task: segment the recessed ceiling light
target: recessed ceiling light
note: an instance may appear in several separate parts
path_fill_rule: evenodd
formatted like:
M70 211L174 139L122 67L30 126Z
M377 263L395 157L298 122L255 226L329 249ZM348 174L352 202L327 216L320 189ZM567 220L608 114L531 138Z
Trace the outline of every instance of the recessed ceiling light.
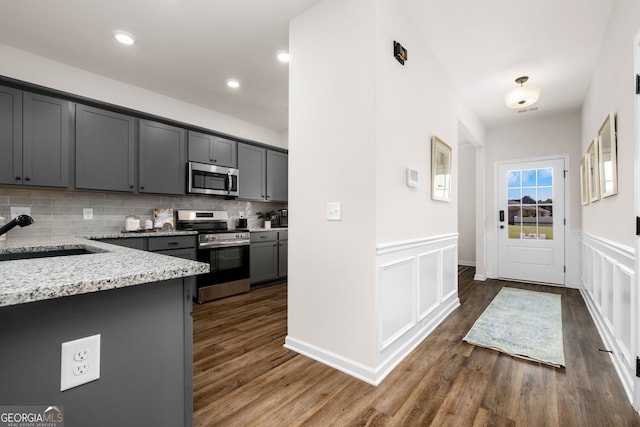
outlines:
M238 80L232 79L228 79L226 83L228 87L233 88L238 88L240 87L240 83Z
M290 61L290 56L288 52L279 52L277 55L278 60L282 62L286 63Z
M114 34L115 39L119 42L126 45L132 45L136 42L134 36L128 33L121 31L115 31Z

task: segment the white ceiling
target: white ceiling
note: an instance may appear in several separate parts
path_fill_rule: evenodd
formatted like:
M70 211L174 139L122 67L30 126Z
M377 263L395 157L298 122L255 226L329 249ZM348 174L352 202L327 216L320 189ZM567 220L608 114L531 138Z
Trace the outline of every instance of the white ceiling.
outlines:
M0 6L0 43L259 124L280 131L287 130L288 66L277 61L274 55L288 46L288 21L321 0L116 0L100 1L74 0L15 0L2 2ZM466 102L488 128L519 115L504 107L503 94L515 85L514 79L521 75L530 75L530 84L541 87L540 109L527 115L579 109L584 96L614 0L445 0L399 0L460 89ZM118 28L136 35L137 43L129 48L113 42L112 31ZM242 87L234 92L224 85L228 77L242 81Z

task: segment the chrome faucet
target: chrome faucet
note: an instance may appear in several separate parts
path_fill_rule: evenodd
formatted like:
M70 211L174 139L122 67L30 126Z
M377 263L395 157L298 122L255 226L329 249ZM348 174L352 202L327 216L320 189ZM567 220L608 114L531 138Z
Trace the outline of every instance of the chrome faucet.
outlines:
M6 233L16 226L24 227L30 225L34 223L34 221L32 217L28 215L19 215L12 220L4 226L0 227L0 236Z

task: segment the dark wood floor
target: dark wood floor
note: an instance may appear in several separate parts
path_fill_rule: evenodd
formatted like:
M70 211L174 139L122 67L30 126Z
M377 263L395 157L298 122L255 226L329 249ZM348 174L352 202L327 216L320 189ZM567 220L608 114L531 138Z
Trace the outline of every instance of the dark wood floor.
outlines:
M194 426L394 426L398 425L471 426L640 426L640 418L630 405L608 355L597 350L603 345L578 290L491 280L484 282L472 282L474 271L470 268L459 275L459 293L461 305L377 387L372 386L282 347L286 331L286 284L276 285L194 307ZM500 289L505 286L562 294L563 328L566 369L557 369L511 357L462 342L462 338Z

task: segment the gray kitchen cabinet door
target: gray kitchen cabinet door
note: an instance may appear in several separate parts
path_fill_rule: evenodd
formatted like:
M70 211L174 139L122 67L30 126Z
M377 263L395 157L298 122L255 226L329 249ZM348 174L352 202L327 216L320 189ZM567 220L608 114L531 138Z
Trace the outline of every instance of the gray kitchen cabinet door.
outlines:
M22 91L2 86L0 86L0 184L20 184L22 181Z
M288 240L278 240L278 278L282 278L287 276L288 266Z
M213 135L201 133L193 131L189 131L188 136L188 157L189 161L228 167L237 168L238 163L237 158L237 142Z
M71 102L42 95L24 92L23 97L23 162L22 185L57 187L67 188L69 183L69 154L72 126Z
M262 201L266 201L266 170L267 166L266 159L266 149L247 144L240 143L238 146L238 167L239 171L238 190L239 194L238 197L242 199Z
M267 150L267 176L266 180L267 188L267 201L271 201L284 202L288 201L288 154L271 150Z
M180 128L146 120L140 120L139 125L139 192L144 193L153 193L183 195L185 191L185 130Z
M76 187L83 189L106 190L133 192L135 187L135 118L106 110L76 104Z
M277 279L278 277L278 241L268 241L266 242L262 242L252 243L250 247L250 279L252 284Z

